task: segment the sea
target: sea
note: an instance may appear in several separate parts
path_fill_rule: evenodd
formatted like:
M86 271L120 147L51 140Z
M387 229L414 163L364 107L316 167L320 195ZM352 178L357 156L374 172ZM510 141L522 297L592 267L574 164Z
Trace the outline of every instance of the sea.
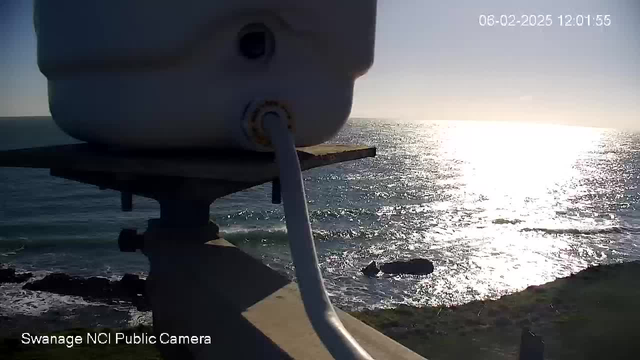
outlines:
M377 146L377 157L333 165L303 172L309 211L321 268L332 303L345 310L394 307L402 304L420 306L450 305L497 297L577 272L591 265L640 260L640 134L620 130L528 123L464 121L413 121L353 118L332 142ZM56 271L84 277L101 276L116 279L128 272L146 276L149 266L143 254L119 252L116 240L121 228L145 229L147 220L160 216L157 202L136 196L133 212L121 213L119 193L50 176L47 169L0 168L0 264L35 273L35 279ZM275 269L294 277L282 207L271 203L268 183L217 200L211 205L210 214L228 240ZM113 309L72 297L22 290L20 285L5 284L0 287L0 316L39 316L46 313L76 314L81 308L103 314L99 324L111 324L107 319L114 309L123 314L118 321L146 322L150 318L123 305ZM61 132L50 118L0 118L0 150L78 142ZM371 261L385 262L425 257L433 262L436 270L428 276L384 275L369 279L359 271Z

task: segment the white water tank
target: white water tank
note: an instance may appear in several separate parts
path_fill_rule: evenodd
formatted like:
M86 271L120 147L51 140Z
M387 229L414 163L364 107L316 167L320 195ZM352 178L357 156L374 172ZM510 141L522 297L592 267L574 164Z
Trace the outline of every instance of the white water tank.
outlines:
M77 0L35 0L34 19L38 44L38 65L48 80L50 110L54 120L69 135L87 142L136 148L187 148L208 147L255 148L242 137L241 122L248 104L258 99L270 99L286 104L295 125L296 146L309 146L327 141L339 131L350 114L355 80L366 72L373 63L376 9L376 0L106 0L97 1Z

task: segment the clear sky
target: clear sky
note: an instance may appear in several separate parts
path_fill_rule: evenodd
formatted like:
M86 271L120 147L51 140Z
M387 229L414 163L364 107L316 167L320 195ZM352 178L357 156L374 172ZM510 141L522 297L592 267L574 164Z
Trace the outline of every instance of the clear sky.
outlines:
M358 82L352 115L363 117L383 117L434 120L518 120L640 129L640 0L464 0L440 1L418 0L379 0L376 54L376 61L370 72ZM46 96L46 81L37 69L31 12L32 0L0 0L0 116L48 115ZM553 25L549 27L480 27L479 16L483 14L510 15L543 14L553 15ZM610 15L611 24L607 27L584 26L560 27L560 15L581 15L600 15Z

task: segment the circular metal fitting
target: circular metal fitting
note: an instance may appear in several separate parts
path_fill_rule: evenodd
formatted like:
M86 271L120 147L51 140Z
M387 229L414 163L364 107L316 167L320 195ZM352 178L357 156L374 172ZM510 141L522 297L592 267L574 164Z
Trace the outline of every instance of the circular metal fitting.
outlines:
M265 116L270 113L275 114L287 123L288 128L291 132L295 132L295 124L292 114L287 105L279 101L273 100L261 100L252 102L246 109L243 124L245 134L251 142L264 149L271 149L272 145L270 139L263 126L263 120Z

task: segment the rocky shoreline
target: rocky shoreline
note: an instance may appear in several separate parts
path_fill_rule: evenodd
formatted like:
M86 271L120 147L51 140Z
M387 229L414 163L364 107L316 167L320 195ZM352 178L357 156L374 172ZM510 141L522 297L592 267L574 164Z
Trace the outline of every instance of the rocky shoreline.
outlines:
M22 273L18 274L15 269L11 268L0 268L0 284L5 283L22 283L28 280L33 277L33 273Z
M42 279L26 283L22 288L26 290L39 291L44 291L64 295L79 296L88 300L102 302L108 304L123 302L131 303L138 311L151 311L148 297L146 296L145 285L145 280L140 278L136 275L130 274L126 274L119 280L115 281L111 281L105 278L97 277L83 278L70 276L63 273L52 273Z
M33 273L19 273L13 268L0 268L0 285L4 283L26 283L22 286L23 290L46 292L62 295L77 296L87 300L111 305L121 303L129 303L139 311L151 311L149 300L145 290L145 279L141 279L138 275L130 274L124 274L120 280L112 281L103 277L94 277L84 278L61 273L51 273L41 279L30 281L33 277ZM432 261L424 259L413 259L406 261L398 261L379 265L374 261L360 271L365 275L373 278L380 272L391 274L402 274L427 275L433 272L434 268Z
M495 300L476 301L458 306L422 307L400 306L394 309L368 310L350 313L385 334L429 359L441 360L456 359L517 359L523 332L530 331L541 336L545 343L545 359L636 359L640 353L640 343L636 340L640 331L640 261L596 266L539 286L531 286L526 289ZM128 275L117 281L99 278L81 279L62 274L51 274L45 278L27 283L22 287L84 297L106 303L125 301L136 307L136 302L145 303L143 279ZM87 285L85 290L76 289L80 283ZM15 278L23 275L14 272ZM4 326L0 318L0 329Z
M20 283L27 282L21 288L25 290L42 291L62 295L78 296L90 301L95 301L107 304L113 304L125 302L132 305L139 311L150 311L149 299L146 295L145 286L145 280L134 274L124 274L120 280L114 281L101 277L94 277L84 278L70 275L63 273L52 273L47 275L42 279L26 282L33 277L33 273L17 273L15 269L11 268L2 268L0 271L0 284L7 283Z

